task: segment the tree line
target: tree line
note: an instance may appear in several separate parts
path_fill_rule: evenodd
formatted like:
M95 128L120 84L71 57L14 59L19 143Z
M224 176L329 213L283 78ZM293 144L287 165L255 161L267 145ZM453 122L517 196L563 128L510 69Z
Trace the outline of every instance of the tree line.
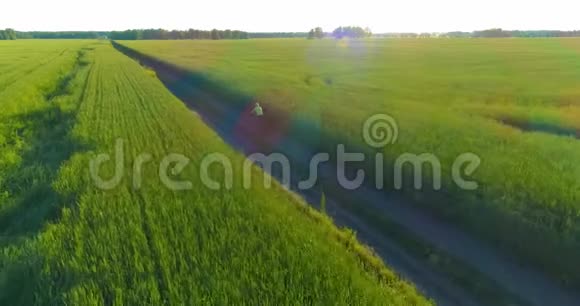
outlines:
M372 34L369 28L364 28L356 26L343 26L336 28L332 33L327 33L320 27L316 27L311 29L307 32L273 32L253 33L249 33L249 38L304 38L311 39L334 38L338 39L347 38L362 38L371 36Z
M459 31L443 33L394 33L372 34L370 29L353 26L337 27L332 33L325 33L321 27L314 28L307 32L271 32L251 33L235 30L220 30L214 29L210 31L191 29L183 31L175 30L170 31L162 29L141 29L109 32L101 31L71 31L49 32L41 31L21 32L10 29L0 30L0 40L29 39L89 39L108 38L118 40L169 40L192 39L211 39L215 40L224 39L271 38L297 38L320 39L327 37L332 37L337 39L348 38L362 38L371 36L381 38L422 38L437 37L460 38L495 38L518 37L580 37L580 30L571 31L543 30L521 31L522 30L508 31L499 28L468 32Z
M308 34L307 32L253 32L249 33L249 38L305 38L309 35Z
M62 31L58 32L36 31L29 32L16 32L17 38L20 39L95 39L101 37L107 36L107 32L80 31Z
M337 28L332 32L332 36L337 39L348 38L359 38L370 37L372 34L369 28L363 28L356 26L347 26L345 27L339 27Z
M373 37L384 38L428 38L432 37L447 38L505 38L514 37L523 38L546 37L580 37L580 30L569 31L549 30L520 30L508 31L498 28L490 29L479 31L468 32L456 31L444 33L393 33L373 34Z
M315 39L320 39L324 38L325 34L320 26L310 30L308 34L308 39L312 39L317 38Z
M183 31L175 30L169 31L162 29L145 29L143 30L138 30L114 31L109 33L108 38L115 40L171 40L194 39L210 39L214 40L227 39L248 39L249 37L247 32L236 30L220 30L214 29L210 31L191 29Z
M497 28L499 29L491 29L480 31L476 31L472 33L472 37L576 37L580 36L580 31L577 30L573 31L553 31L547 30L525 31L516 30L514 31L507 31Z
M220 30L214 29L210 31L191 29L183 31L175 30L170 31L162 29L134 29L136 30L116 31L103 31L99 32L95 31L69 31L47 32L43 31L23 32L17 32L11 29L11 39L99 39L132 40L169 40L192 39L211 39L215 40L222 39L246 39L250 37L247 32L235 30ZM0 33L5 32L7 31L0 31Z
M500 28L494 28L480 31L466 32L451 32L440 35L444 37L463 38L507 38L511 37L522 38L547 37L580 37L580 30L569 31L549 30L518 30L510 31L504 30Z

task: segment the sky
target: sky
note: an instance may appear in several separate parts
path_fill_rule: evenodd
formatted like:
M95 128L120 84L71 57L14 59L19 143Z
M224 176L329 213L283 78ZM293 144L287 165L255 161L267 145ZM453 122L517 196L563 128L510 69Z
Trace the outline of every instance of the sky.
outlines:
M160 1L138 0L5 0L0 7L0 28L12 28L22 31L38 30L51 31L74 30L82 31L93 30L105 31L144 28L158 28L183 30L191 28L208 30L213 28L242 30L252 32L274 32L278 31L303 32L320 25L326 32L342 25L355 25L370 28L374 33L397 32L432 32L469 31L495 28L528 30L532 29L567 30L580 29L580 0L525 1L515 0L450 0L431 1L425 0L397 0L393 1L367 0L334 1L320 0L299 0L287 1L265 0L166 0Z

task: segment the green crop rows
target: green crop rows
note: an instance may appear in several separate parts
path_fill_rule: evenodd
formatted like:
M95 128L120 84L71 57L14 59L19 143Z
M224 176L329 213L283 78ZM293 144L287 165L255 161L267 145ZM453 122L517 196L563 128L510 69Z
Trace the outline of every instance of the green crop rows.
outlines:
M358 243L351 232L337 229L328 218L316 212L278 185L268 191L259 184L248 190L241 188L241 180L236 175L232 191L213 191L202 185L198 174L200 160L210 152L219 152L231 158L235 167L240 167L243 157L223 143L219 137L165 88L155 75L114 49L109 42L85 41L16 41L0 43L0 241L0 305L298 305L308 304L341 305L425 305L430 303L412 287L399 279L369 250ZM130 170L116 188L107 191L97 188L89 174L90 160L103 153L114 155L115 142L123 139L125 168L130 169L140 154L149 154L152 160L143 166L141 188L134 188ZM175 192L164 187L157 174L157 166L168 153L181 153L192 160L180 175L194 182L191 190ZM111 177L115 166L111 161L99 172L102 177ZM258 179L265 174L255 167L252 172ZM210 174L218 177L223 172L212 167Z

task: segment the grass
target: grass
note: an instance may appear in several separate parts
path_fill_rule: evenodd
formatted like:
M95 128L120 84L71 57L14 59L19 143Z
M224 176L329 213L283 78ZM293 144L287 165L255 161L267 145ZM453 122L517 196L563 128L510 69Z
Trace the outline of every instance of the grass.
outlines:
M308 145L326 151L340 141L362 147L361 127L366 118L375 113L387 113L397 119L400 131L398 143L384 150L390 165L403 152L435 154L443 164L443 192L405 190L406 196L413 202L489 241L526 263L540 268L570 287L580 287L580 266L576 263L580 250L580 157L579 153L580 109L580 39L400 39L396 40L320 41L293 40L227 41L128 41L120 43L137 51L193 72L214 84L214 91L226 89L262 102L266 109L279 109L298 121L308 121L315 129L308 129ZM473 152L482 158L482 164L474 175L480 186L476 192L461 191L451 180L451 166L456 157L463 152ZM281 132L300 140L306 133L298 133L291 127Z
M358 243L353 232L337 229L328 218L318 213L278 185L269 190L257 185L248 190L241 188L240 169L243 157L223 143L218 136L166 89L153 73L115 50L107 42L85 41L18 41L0 43L0 101L3 110L0 119L0 305L156 305L241 304L426 305L430 303L411 286L397 277L370 250ZM136 190L128 173L118 187L107 191L97 188L89 176L89 161L103 153L113 154L116 139L124 139L124 163L129 170L140 154L149 153L153 160L144 165L142 187ZM220 152L233 160L236 175L232 191L214 191L202 186L198 173L201 159L211 152ZM181 153L192 161L178 177L193 181L192 190L175 192L164 187L157 174L160 162L168 153ZM110 161L100 170L101 177L111 177L115 166ZM266 174L253 167L252 174L258 178ZM222 175L220 170L211 168L213 178Z

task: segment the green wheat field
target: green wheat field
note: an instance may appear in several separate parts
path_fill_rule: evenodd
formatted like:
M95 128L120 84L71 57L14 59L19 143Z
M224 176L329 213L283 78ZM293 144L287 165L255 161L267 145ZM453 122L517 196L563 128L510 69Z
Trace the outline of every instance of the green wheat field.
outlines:
M329 217L277 183L270 189L255 183L248 189L242 187L243 153L231 146L197 114L171 92L153 70L124 54L106 40L20 40L0 42L0 305L430 305L434 303L382 261L371 248L359 242L354 231L336 226ZM251 97L224 99L224 108L242 109L248 101L261 101L265 110L287 115L288 125L278 126L281 137L290 135L312 151L328 151L340 143L366 148L361 132L364 121L373 114L384 113L396 119L400 132L396 143L383 148L387 169L402 153L433 153L442 164L442 191L402 189L399 194L415 206L542 271L567 288L580 288L580 97L580 40L571 38L533 39L364 39L356 40L256 39L229 41L117 41L122 47L192 74L205 90L219 92L228 97ZM90 161L102 153L114 155L117 139L123 139L126 174L117 187L107 191L95 186L90 174ZM214 191L203 185L198 174L203 157L218 151L230 159L235 169L232 190ZM192 181L191 190L171 191L162 184L157 169L163 158L174 152L188 156L190 163L178 176ZM471 177L480 185L476 191L461 190L452 180L452 164L457 156L468 151L481 157L481 165ZM130 171L140 154L150 154L151 161L143 165L141 187L136 189ZM111 177L115 171L112 161L101 169L101 177ZM255 165L251 171L257 182L268 175ZM218 167L209 169L213 178L225 175ZM308 122L314 128L300 131L299 122Z

